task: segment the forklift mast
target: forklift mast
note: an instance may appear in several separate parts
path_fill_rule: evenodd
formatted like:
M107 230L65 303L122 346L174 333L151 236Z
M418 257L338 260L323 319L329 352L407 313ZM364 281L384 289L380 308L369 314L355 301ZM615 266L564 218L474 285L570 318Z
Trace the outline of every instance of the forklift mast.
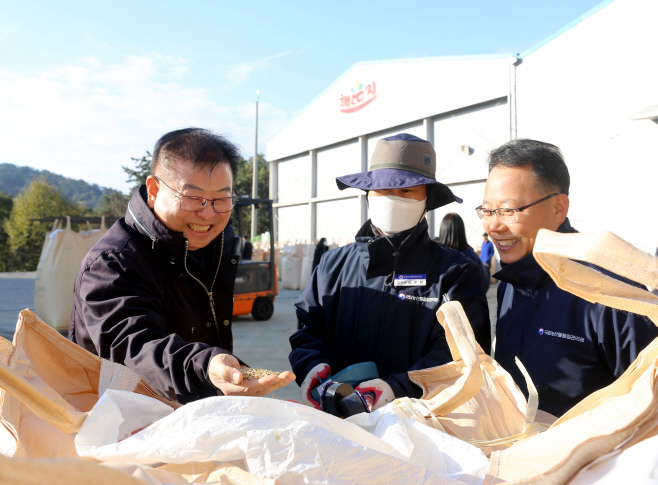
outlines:
M242 221L241 208L246 207L250 207L254 204L258 209L260 205L264 205L267 209L268 219L268 227L270 235L270 263L271 281L274 281L275 276L274 273L274 249L273 226L273 199L255 199L246 197L242 197L237 200L235 207L235 214L237 218L237 229L238 235L242 235L241 231Z

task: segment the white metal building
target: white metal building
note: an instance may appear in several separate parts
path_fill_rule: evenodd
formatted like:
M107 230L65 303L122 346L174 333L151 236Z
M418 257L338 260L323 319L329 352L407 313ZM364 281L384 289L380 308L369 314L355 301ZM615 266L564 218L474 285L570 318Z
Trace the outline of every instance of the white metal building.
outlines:
M276 237L279 241L314 240L324 237L348 243L368 217L364 193L356 189L337 190L335 176L366 170L368 161L378 139L404 131L431 141L437 153L437 178L465 200L461 205L454 203L429 214L430 234L435 237L441 219L446 212L458 212L464 219L471 245L479 245L482 226L473 209L482 202L488 151L515 137L533 138L556 144L563 150L572 177L570 220L580 231L611 230L646 251L655 251L658 234L658 220L652 208L658 182L658 39L654 28L658 13L658 0L608 0L520 56L487 56L434 58L358 63L340 77L267 144L267 158L270 162L270 195L275 201Z

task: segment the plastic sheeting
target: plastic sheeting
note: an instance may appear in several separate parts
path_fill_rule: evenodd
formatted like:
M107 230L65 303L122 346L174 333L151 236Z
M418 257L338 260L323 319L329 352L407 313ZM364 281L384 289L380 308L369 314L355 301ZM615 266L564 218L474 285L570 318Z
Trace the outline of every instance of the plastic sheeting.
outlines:
M127 462L146 465L161 463L178 464L213 461L233 464L259 477L276 479L279 484L357 483L361 485L391 483L455 485L462 484L476 485L482 483L489 461L480 450L458 439L398 414L393 406L389 405L369 415L360 415L344 420L296 403L265 398L237 397L213 397L191 403L173 412L165 405L150 398L123 391L108 390L92 410L76 437L76 449L80 456L97 459L103 462Z

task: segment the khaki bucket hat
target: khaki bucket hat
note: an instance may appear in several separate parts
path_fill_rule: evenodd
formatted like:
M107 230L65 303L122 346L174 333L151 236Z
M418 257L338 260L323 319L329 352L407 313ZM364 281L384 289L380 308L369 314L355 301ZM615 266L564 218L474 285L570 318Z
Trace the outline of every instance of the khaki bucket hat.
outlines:
M370 161L369 171L337 177L336 181L339 189L354 188L366 191L405 188L420 185L427 185L427 211L432 210L453 202L462 203L462 199L454 195L449 187L437 181L435 176L436 170L436 154L430 142L404 132L378 141Z

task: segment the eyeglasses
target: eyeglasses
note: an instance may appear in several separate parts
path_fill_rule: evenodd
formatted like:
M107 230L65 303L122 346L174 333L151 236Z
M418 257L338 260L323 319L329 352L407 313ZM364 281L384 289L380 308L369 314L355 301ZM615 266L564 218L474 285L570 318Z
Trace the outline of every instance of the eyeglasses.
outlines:
M205 208L209 201L215 213L223 213L230 212L237 202L237 196L225 197L213 199L208 199L201 197L184 196L169 186L162 180L158 177L154 175L155 178L171 191L172 191L179 200L181 209L188 212L197 212Z
M510 224L518 222L518 215L517 213L551 198L560 194L558 193L554 193L532 203L516 209L501 208L492 210L486 209L480 206L475 209L478 216L481 220L488 221L492 220L494 213L503 223Z

